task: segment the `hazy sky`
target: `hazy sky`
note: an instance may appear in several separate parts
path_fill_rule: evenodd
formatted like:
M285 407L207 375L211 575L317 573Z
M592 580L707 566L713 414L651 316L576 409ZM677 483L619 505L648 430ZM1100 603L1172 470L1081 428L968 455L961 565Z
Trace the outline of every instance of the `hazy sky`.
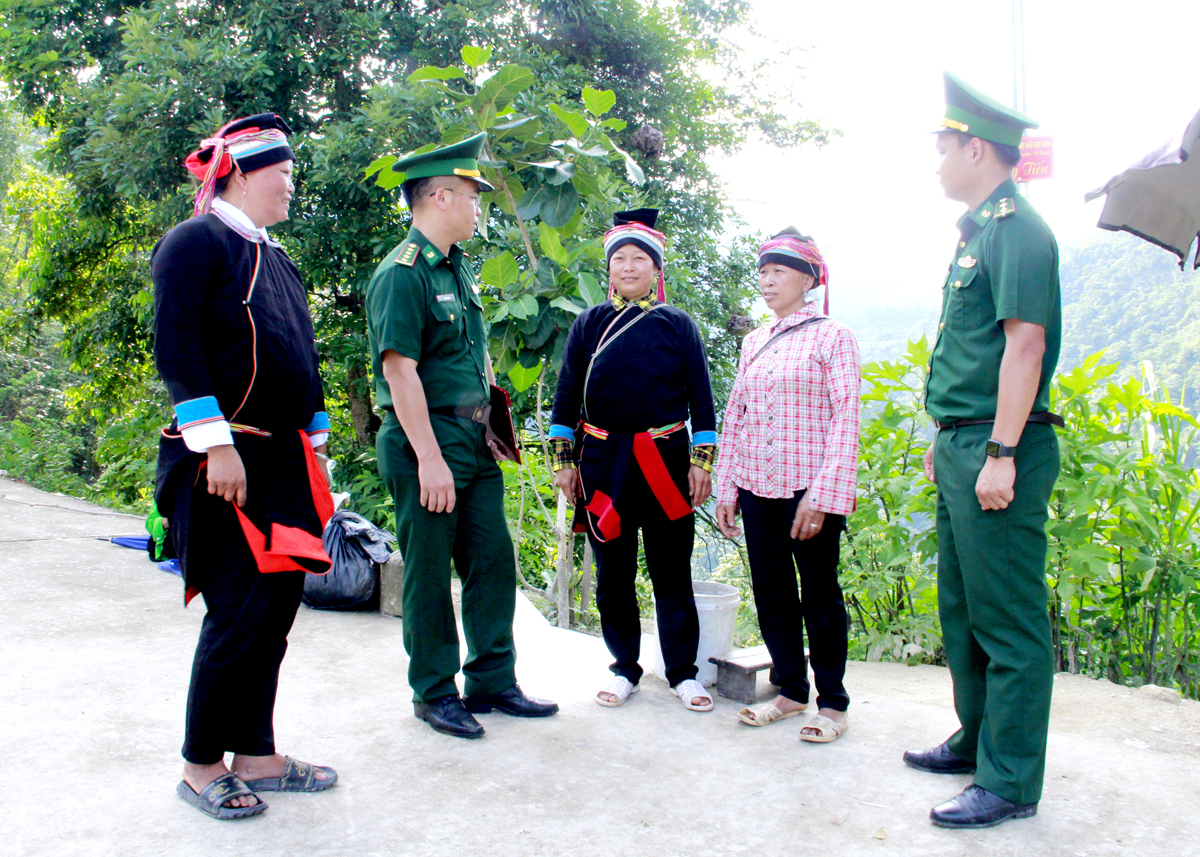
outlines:
M1009 2L803 2L792 0L754 0L758 30L809 47L795 71L804 114L841 130L845 135L822 149L780 150L755 142L735 158L716 162L733 204L750 229L774 231L789 223L814 236L830 263L833 313L840 301L937 304L944 272L957 237L953 225L963 207L944 198L937 180L933 135L944 110L942 69L949 69L1000 101L1012 103L1012 10ZM1054 137L1054 178L1029 183L1029 197L1056 231L1061 246L1094 233L1102 202L1083 203L1083 196L1182 129L1200 106L1200 67L1196 43L1200 32L1200 2L1193 0L1133 3L1102 0L1025 0L1026 110L1042 127L1034 133ZM754 52L773 50L772 42L757 41Z

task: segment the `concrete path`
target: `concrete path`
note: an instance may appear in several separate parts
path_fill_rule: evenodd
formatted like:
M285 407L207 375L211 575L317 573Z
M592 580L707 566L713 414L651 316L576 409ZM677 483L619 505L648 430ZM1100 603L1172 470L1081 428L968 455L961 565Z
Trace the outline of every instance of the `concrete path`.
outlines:
M737 704L719 698L714 713L690 713L653 677L622 709L601 708L591 698L606 676L607 655L599 639L552 628L525 602L517 624L520 680L528 692L560 700L562 713L546 721L519 721L495 714L482 718L489 734L471 742L440 736L413 718L399 620L376 614L321 613L301 607L283 672L275 726L281 751L340 770L337 787L316 795L271 795L265 815L237 822L210 821L175 797L187 679L203 603L183 610L179 579L161 572L140 553L94 540L98 536L139 533L141 520L0 479L0 773L0 855L354 855L789 855L1200 855L1200 702L1165 702L1142 692L1062 674L1056 682L1046 793L1038 816L985 831L950 832L929 825L928 809L962 789L970 779L922 774L901 764L903 749L937 744L955 728L948 675L942 668L850 663L851 727L843 738L827 747L798 742L799 718L757 730L735 720Z

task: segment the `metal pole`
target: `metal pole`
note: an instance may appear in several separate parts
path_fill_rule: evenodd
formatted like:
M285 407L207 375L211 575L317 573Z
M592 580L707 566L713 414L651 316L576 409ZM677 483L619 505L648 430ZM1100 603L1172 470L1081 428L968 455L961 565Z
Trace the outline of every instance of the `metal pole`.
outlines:
M1023 113L1027 113L1026 102L1026 69L1024 35L1024 0L1011 0L1012 20L1013 68L1013 107ZM1018 192L1028 196L1028 182L1018 183Z

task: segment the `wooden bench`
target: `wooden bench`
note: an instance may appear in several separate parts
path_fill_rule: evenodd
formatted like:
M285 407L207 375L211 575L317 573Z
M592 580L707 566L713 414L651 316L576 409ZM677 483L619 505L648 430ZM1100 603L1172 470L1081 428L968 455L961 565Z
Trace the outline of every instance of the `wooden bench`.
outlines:
M717 665L717 692L723 697L747 704L753 704L756 700L756 685L757 673L763 669L769 669L773 667L772 659L765 646L744 649L737 649L718 656L709 657L709 662Z

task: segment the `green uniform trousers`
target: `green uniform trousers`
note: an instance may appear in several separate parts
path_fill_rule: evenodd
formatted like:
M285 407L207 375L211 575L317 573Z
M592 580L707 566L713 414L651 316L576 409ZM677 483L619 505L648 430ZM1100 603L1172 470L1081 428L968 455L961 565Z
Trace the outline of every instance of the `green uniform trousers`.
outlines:
M408 680L418 702L459 693L454 679L460 667L460 649L451 596L451 560L462 583L462 619L469 653L463 667L466 695L498 693L515 684L515 652L512 629L515 606L516 576L513 548L504 515L503 475L486 443L483 425L471 421L432 414L430 419L445 460L455 478L455 506L452 512L433 513L421 505L417 459L393 412L388 411L376 440L379 469L395 502L397 536L405 567L402 595L403 642L410 659Z
M939 605L945 650L953 681L955 708L962 727L947 742L954 755L977 762L976 784L1010 801L1027 804L1041 799L1053 678L1053 659L1045 574L1047 505L1059 470L1058 440L1051 425L1027 424L1015 455L1016 477L1013 502L1004 510L983 511L975 493L976 481L984 463L991 424L938 431L933 465L937 482L938 583Z

